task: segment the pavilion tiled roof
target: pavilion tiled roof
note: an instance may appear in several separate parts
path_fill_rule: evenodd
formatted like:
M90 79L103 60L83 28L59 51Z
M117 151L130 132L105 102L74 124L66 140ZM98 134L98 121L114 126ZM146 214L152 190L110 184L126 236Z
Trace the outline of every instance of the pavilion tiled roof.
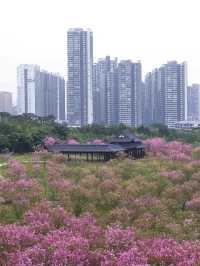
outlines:
M112 144L97 144L99 145L91 144L55 144L51 146L47 146L47 148L49 151L58 152L70 152L85 153L100 152L107 153L105 152L112 153L121 152L125 151L125 148L120 145Z

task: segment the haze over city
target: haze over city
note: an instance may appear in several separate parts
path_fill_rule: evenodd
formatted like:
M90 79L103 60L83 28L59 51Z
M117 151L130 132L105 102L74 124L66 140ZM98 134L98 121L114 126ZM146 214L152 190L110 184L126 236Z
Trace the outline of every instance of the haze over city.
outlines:
M142 60L143 75L169 60L188 61L189 83L200 83L200 67L199 56L200 39L198 35L198 26L200 21L199 12L199 0L172 0L164 1L156 0L146 1L148 0L101 1L87 0L83 1L79 0L69 1L60 0L54 1L40 0L28 1L22 0L14 1L8 0L6 1L1 1L0 16L0 33L1 37L0 48L0 90L10 91L16 93L16 66L22 63L37 64L48 71L57 72L66 75L66 50L67 30L71 27L76 27L91 28L94 35L94 59L108 55L122 59Z

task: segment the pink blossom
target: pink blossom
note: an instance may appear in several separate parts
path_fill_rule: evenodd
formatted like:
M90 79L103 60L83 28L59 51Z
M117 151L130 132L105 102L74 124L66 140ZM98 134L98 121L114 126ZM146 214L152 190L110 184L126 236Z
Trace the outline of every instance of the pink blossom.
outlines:
M135 236L132 230L128 228L126 229L122 229L119 225L115 225L113 226L108 228L105 233L106 241L106 243L109 248L110 249L114 251L126 250L131 247L131 246L134 242Z
M199 211L200 209L200 197L196 198L194 198L186 203L186 207L189 209L196 211Z
M160 173L161 176L168 177L171 181L175 183L179 183L183 181L184 175L181 171L164 171Z
M25 168L23 164L17 160L11 159L13 160L9 160L8 165L8 170L9 174L11 177L15 177L19 178L22 177L22 178L26 177L26 172Z
M103 140L99 139L95 139L91 142L89 143L97 145L101 145L105 144Z
M55 144L56 142L56 140L52 137L46 137L43 142L44 142L45 147L46 146L50 146Z
M79 144L79 142L75 139L68 139L67 142L67 144L74 145Z

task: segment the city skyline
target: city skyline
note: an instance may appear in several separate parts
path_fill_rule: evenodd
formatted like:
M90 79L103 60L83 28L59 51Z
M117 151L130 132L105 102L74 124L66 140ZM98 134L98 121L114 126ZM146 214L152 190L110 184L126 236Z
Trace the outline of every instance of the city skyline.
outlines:
M17 112L19 115L25 113L31 113L42 117L46 117L50 115L54 116L56 120L65 121L65 83L64 78L57 74L51 73L40 69L40 66L36 65L26 64L22 64L18 66L17 70L18 84L17 89L18 93L17 102Z
M39 64L42 68L46 69L50 72L60 72L63 76L65 73L65 42L67 29L71 27L76 27L91 28L94 33L94 56L95 60L107 55L121 59L134 61L141 60L143 67L143 75L162 64L167 61L175 60L180 61L187 61L189 65L189 84L196 83L200 83L200 65L198 57L199 41L197 27L199 23L198 9L199 5L198 1L193 0L189 2L185 1L172 0L160 3L161 1L156 0L148 1L143 0L137 1L131 1L127 0L122 3L114 1L83 1L77 0L67 3L61 0L57 1L40 1L39 9L38 6L39 1L29 1L19 0L16 3L8 0L1 5L0 28L1 37L0 50L0 90L8 90L16 93L16 66L22 63L33 64ZM57 13L56 19L52 20L53 15ZM48 8L46 11L46 4Z

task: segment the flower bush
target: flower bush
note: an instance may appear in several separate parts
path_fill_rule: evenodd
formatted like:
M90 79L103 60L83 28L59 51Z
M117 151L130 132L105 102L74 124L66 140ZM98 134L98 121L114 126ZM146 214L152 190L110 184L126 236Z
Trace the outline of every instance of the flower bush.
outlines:
M14 159L9 160L7 168L2 169L0 181L0 265L37 266L131 266L198 266L200 262L200 229L199 225L200 217L200 164L198 156L198 149L186 144L178 142L167 143L164 139L158 138L146 141L148 156L141 160L112 160L104 164L67 161L63 154L52 154L45 151L33 153L28 164Z
M56 143L56 139L52 137L46 137L43 141L45 146L50 146L55 144Z

